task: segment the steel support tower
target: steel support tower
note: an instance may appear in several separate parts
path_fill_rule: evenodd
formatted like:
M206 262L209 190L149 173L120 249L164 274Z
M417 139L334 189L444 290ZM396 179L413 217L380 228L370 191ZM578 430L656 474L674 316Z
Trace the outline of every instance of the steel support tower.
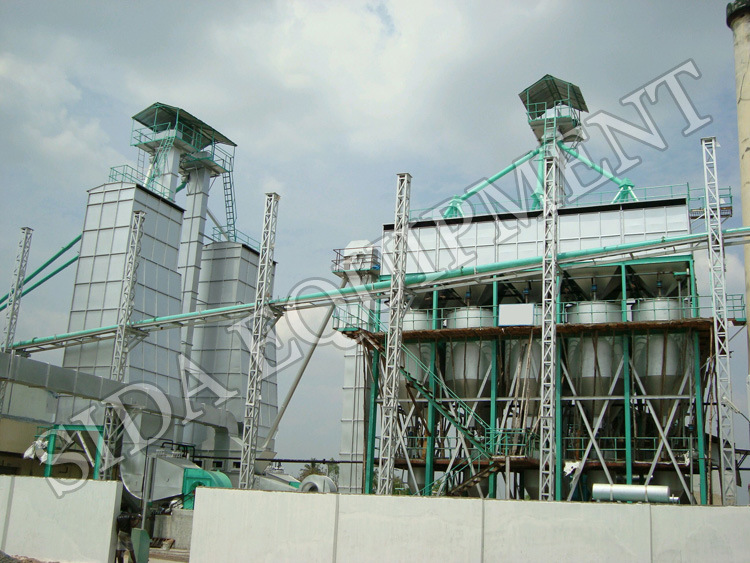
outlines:
M275 193L266 193L264 217L256 289L255 307L251 322L251 337L249 367L243 425L242 448L239 482L239 489L252 489L254 482L254 465L257 454L258 431L261 394L261 384L266 356L265 352L267 335L273 322L273 315L268 302L271 297L273 263L279 195Z
M408 237L409 210L411 175L407 173L398 174L393 245L393 264L391 276L389 325L386 346L386 363L382 391L382 424L379 459L377 494L382 495L391 494L393 487L395 458L397 446L398 386L402 362L402 345L403 317L408 305L405 290L405 280Z
M24 226L21 230L17 259L14 271L6 310L6 325L3 340L2 351L6 352L11 351L11 347L14 339L25 277L26 267L27 267L33 229ZM4 406L7 381L3 380L0 384L0 415L2 413Z
M119 382L123 382L131 332L128 327L133 310L141 241L145 212L136 210L133 215L129 232L122 292L118 310L110 379ZM122 433L122 420L114 405L108 403L105 408L103 432L104 445L98 478L105 480L112 478L114 467L117 463L116 456L117 445Z
M555 417L557 356L556 349L557 301L557 286L558 198L561 174L556 141L556 117L546 118L542 154L544 169L543 194L543 228L544 232L542 262L542 297L541 380L539 490L540 500L555 500L555 490L556 430Z
M719 194L716 155L716 138L711 137L701 139L704 170L705 190L705 216L708 239L709 278L710 282L713 316L713 369L717 380L718 428L719 437L722 502L725 505L736 505L735 447L734 439L729 341L727 327L726 277L723 234L721 227L721 199Z

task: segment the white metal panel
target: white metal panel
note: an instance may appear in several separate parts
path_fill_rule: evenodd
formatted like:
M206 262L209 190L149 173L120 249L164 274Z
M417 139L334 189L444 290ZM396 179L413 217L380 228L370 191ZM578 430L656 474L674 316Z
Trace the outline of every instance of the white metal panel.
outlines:
M414 227L410 230L410 254L407 272L429 272L541 255L541 230L539 217L520 217L516 218L467 224ZM665 205L649 207L630 207L622 209L601 211L592 208L582 209L580 213L560 215L560 252L588 249L686 234L690 232L686 205ZM392 233L386 230L383 234L384 255L382 273L387 275L391 273L392 255ZM433 259L433 242L436 249L436 260ZM415 257L414 252L423 255Z

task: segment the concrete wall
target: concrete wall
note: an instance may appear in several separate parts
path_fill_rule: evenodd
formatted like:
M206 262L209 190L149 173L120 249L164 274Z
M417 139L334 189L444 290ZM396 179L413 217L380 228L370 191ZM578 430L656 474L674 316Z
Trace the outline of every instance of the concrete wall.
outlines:
M192 530L193 516L193 510L173 509L171 514L167 515L156 515L154 521L154 528L152 536L154 538L171 539L175 540L173 547L179 549L190 549L190 543Z
M539 560L562 561L673 561L692 560L745 561L750 553L750 540L746 532L750 524L750 507L702 507L591 503L548 503L470 499L298 494L198 488L191 546L191 562L260 560L265 561L301 560L310 561L415 561L434 559L456 561Z
M103 482L89 481L78 490L65 494L58 498L47 479L34 477L0 476L0 550L12 555L20 555L61 562L100 562L113 561L116 542L115 519L119 512L122 488L119 482ZM60 480L62 485L70 486L73 482Z

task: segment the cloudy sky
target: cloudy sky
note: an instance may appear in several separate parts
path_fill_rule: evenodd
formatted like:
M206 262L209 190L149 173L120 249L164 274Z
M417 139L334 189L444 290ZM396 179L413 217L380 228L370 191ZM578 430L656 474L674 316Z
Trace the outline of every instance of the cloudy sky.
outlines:
M411 0L376 2L2 2L0 8L0 150L4 170L0 184L6 212L0 226L0 283L9 284L21 226L33 226L32 268L81 231L87 190L106 181L111 166L135 162L136 151L129 146L131 115L157 101L185 108L238 143L235 170L239 228L258 238L264 192L272 190L282 194L277 235L277 295L287 294L301 279L328 278L332 251L353 239L378 237L383 223L392 221L397 172L412 173L412 208L428 207L493 174L536 145L517 94L547 72L580 85L592 115L604 111L644 127L634 106L620 100L672 69L692 60L701 77L681 75L680 80L697 113L711 122L685 137L687 123L666 87L643 101L665 141L662 150L622 136L623 148L643 162L626 173L639 186L687 182L702 186L700 136L715 135L719 140L720 182L725 185L739 186L732 36L724 21L725 1L672 0L631 2L570 0L472 2ZM343 364L341 350L331 343L320 350L303 381L278 440L280 456L331 457L338 453L339 389ZM72 286L72 270L24 300L17 338L65 332ZM598 127L590 126L585 150L596 160L617 168L617 158ZM745 340L735 338L737 403L744 406ZM741 258L730 258L730 289L742 291ZM221 216L223 201L216 195L210 207ZM280 382L282 392L292 375L284 373ZM738 215L727 224L739 225Z

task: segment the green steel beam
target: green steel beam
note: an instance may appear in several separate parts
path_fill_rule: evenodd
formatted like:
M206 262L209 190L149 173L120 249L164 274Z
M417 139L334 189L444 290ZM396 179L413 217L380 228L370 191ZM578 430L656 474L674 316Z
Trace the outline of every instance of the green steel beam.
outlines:
M537 185L535 190L532 195L531 210L538 210L542 209L543 197L544 169L544 159L540 157L537 169Z
M541 149L538 148L531 151L521 158L491 177L481 182L466 192L462 194L453 197L451 202L443 215L444 218L449 218L462 217L461 204L485 188L501 178L529 160L538 154Z
M98 481L98 470L101 462L103 447L103 427L99 426L80 425L72 424L58 424L49 429L49 437L47 447L47 459L45 464L44 477L51 477L52 469L54 463L53 459L57 436L57 432L61 430L68 432L96 432L98 436L97 440L96 455L94 461L94 469L93 479Z
M707 482L706 459L705 441L703 393L701 382L700 359L700 347L698 334L693 334L694 369L695 385L695 411L697 442L699 470L700 490L700 504L705 505L708 503L707 498Z
M558 501L562 500L562 486L564 454L563 449L563 431L562 408L562 393L561 348L559 340L555 347L555 353L556 357L555 364L555 452L555 500ZM556 302L556 324L561 323L562 312L559 297L560 277L558 274L556 284L558 290Z
M23 297L56 275L61 272L74 263L79 259L79 255L77 255L72 258L60 266L44 277L33 284L27 287L25 286L21 294ZM0 306L0 312L7 308L7 303L3 303Z
M56 433L53 432L50 436L48 441L47 450L47 458L44 471L44 476L49 477L51 476L53 461L54 451L56 443Z
M377 424L377 405L379 378L379 360L380 352L374 349L372 363L372 377L370 393L370 402L368 411L368 437L366 445L367 449L365 475L365 494L374 494L374 490L373 486L374 480L374 462L375 440Z
M626 484L632 484L633 477L632 426L631 384L630 363L630 336L625 333L622 337L623 355L624 418L625 430L626 470ZM627 283L626 267L623 263L620 267L621 271L622 315L622 321L626 323L628 319L627 310Z
M695 413L696 423L695 423L698 446L699 479L700 483L700 504L705 506L708 502L707 493L706 451L705 438L704 415L703 392L701 377L700 347L698 334L693 334L694 373ZM694 259L691 256L690 263L690 274L691 294L693 298L693 316L698 316L697 290Z
M427 447L425 463L425 489L431 491L434 484L434 477L435 437L437 430L437 413L433 404L428 401L428 411L427 422L428 428ZM437 393L437 383L434 376L437 372L437 340L430 345L430 353L429 388L434 397ZM432 329L436 331L439 327L438 291L434 290L432 297Z
M622 179L612 174L586 158L573 149L566 146L561 140L556 143L561 149L575 158L585 165L618 185L620 188L612 203L616 203L633 200L638 201L632 189L634 185L632 181L626 178Z
M67 244L35 270L25 277L24 283L28 283L30 281L45 269L53 262L82 239L82 234L80 234ZM0 298L0 303L6 302L10 294L6 294Z
M429 403L433 404L436 410L447 420L483 455L488 458L492 457L492 452L487 450L487 445L482 443L474 436L473 432L462 424L456 417L443 407L435 396L430 393L429 388L426 388L405 369L401 368L401 373L412 385ZM457 397L452 400L461 406L461 402ZM464 410L468 412L472 411L463 403Z
M490 388L490 427L495 431L497 423L497 404L498 372L498 359L499 345L497 337L494 337L492 341L492 355ZM499 300L499 290L498 283L496 280L493 284L493 326L498 326ZM497 474L492 474L489 479L489 498L497 498ZM496 453L493 445L493 453ZM506 454L506 464L508 463ZM506 484L506 489L508 488L508 484Z

